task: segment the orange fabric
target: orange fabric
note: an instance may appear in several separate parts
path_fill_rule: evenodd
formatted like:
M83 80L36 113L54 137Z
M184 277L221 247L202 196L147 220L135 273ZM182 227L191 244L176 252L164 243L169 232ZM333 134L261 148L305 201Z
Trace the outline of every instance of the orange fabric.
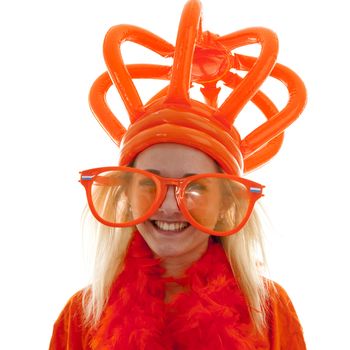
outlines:
M270 301L269 331L270 346L270 350L293 350L306 349L306 347L303 336L303 331L294 307L286 291L281 286L274 282L276 289L275 291L270 291L271 296Z

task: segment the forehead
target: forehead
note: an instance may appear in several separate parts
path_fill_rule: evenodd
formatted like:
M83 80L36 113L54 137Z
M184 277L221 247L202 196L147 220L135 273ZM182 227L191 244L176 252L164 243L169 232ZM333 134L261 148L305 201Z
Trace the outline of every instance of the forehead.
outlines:
M182 177L186 174L208 173L218 172L218 167L216 162L209 156L203 152L197 149L184 145L172 143L165 143L161 144L153 145L138 154L139 155L135 158L134 167L147 170L157 170L160 175L167 177Z

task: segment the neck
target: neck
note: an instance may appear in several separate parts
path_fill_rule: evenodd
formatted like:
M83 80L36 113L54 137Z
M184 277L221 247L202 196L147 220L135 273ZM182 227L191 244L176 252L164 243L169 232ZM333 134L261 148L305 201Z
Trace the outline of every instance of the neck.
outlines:
M171 277L178 278L183 276L185 271L195 262L201 258L201 257L206 251L208 247L208 240L205 240L201 245L192 250L181 255L176 256L162 257L161 266L166 270L162 277Z

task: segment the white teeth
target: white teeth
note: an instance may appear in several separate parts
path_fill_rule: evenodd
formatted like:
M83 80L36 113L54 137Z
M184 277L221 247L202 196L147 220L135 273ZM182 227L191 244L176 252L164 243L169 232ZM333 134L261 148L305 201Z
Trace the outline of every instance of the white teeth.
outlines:
M161 229L161 230L168 231L180 231L188 226L189 226L189 224L185 222L178 222L170 223L162 221L154 221L155 225Z

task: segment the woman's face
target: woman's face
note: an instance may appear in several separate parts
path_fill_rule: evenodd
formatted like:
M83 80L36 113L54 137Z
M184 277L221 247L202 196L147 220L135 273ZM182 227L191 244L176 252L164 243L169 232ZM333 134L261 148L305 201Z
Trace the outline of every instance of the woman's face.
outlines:
M173 186L169 186L164 200L157 211L146 221L137 225L137 228L153 252L158 256L162 258L180 256L202 250L208 243L209 235L201 231L190 225L178 207L176 200ZM135 158L134 167L152 172L163 177L178 178L182 178L190 175L204 173L214 173L218 172L218 167L214 160L204 153L196 149L183 145L171 143L164 143L151 146L143 151ZM219 212L219 196L210 203L211 216L213 217L213 211ZM134 192L132 201L137 201L137 193Z

